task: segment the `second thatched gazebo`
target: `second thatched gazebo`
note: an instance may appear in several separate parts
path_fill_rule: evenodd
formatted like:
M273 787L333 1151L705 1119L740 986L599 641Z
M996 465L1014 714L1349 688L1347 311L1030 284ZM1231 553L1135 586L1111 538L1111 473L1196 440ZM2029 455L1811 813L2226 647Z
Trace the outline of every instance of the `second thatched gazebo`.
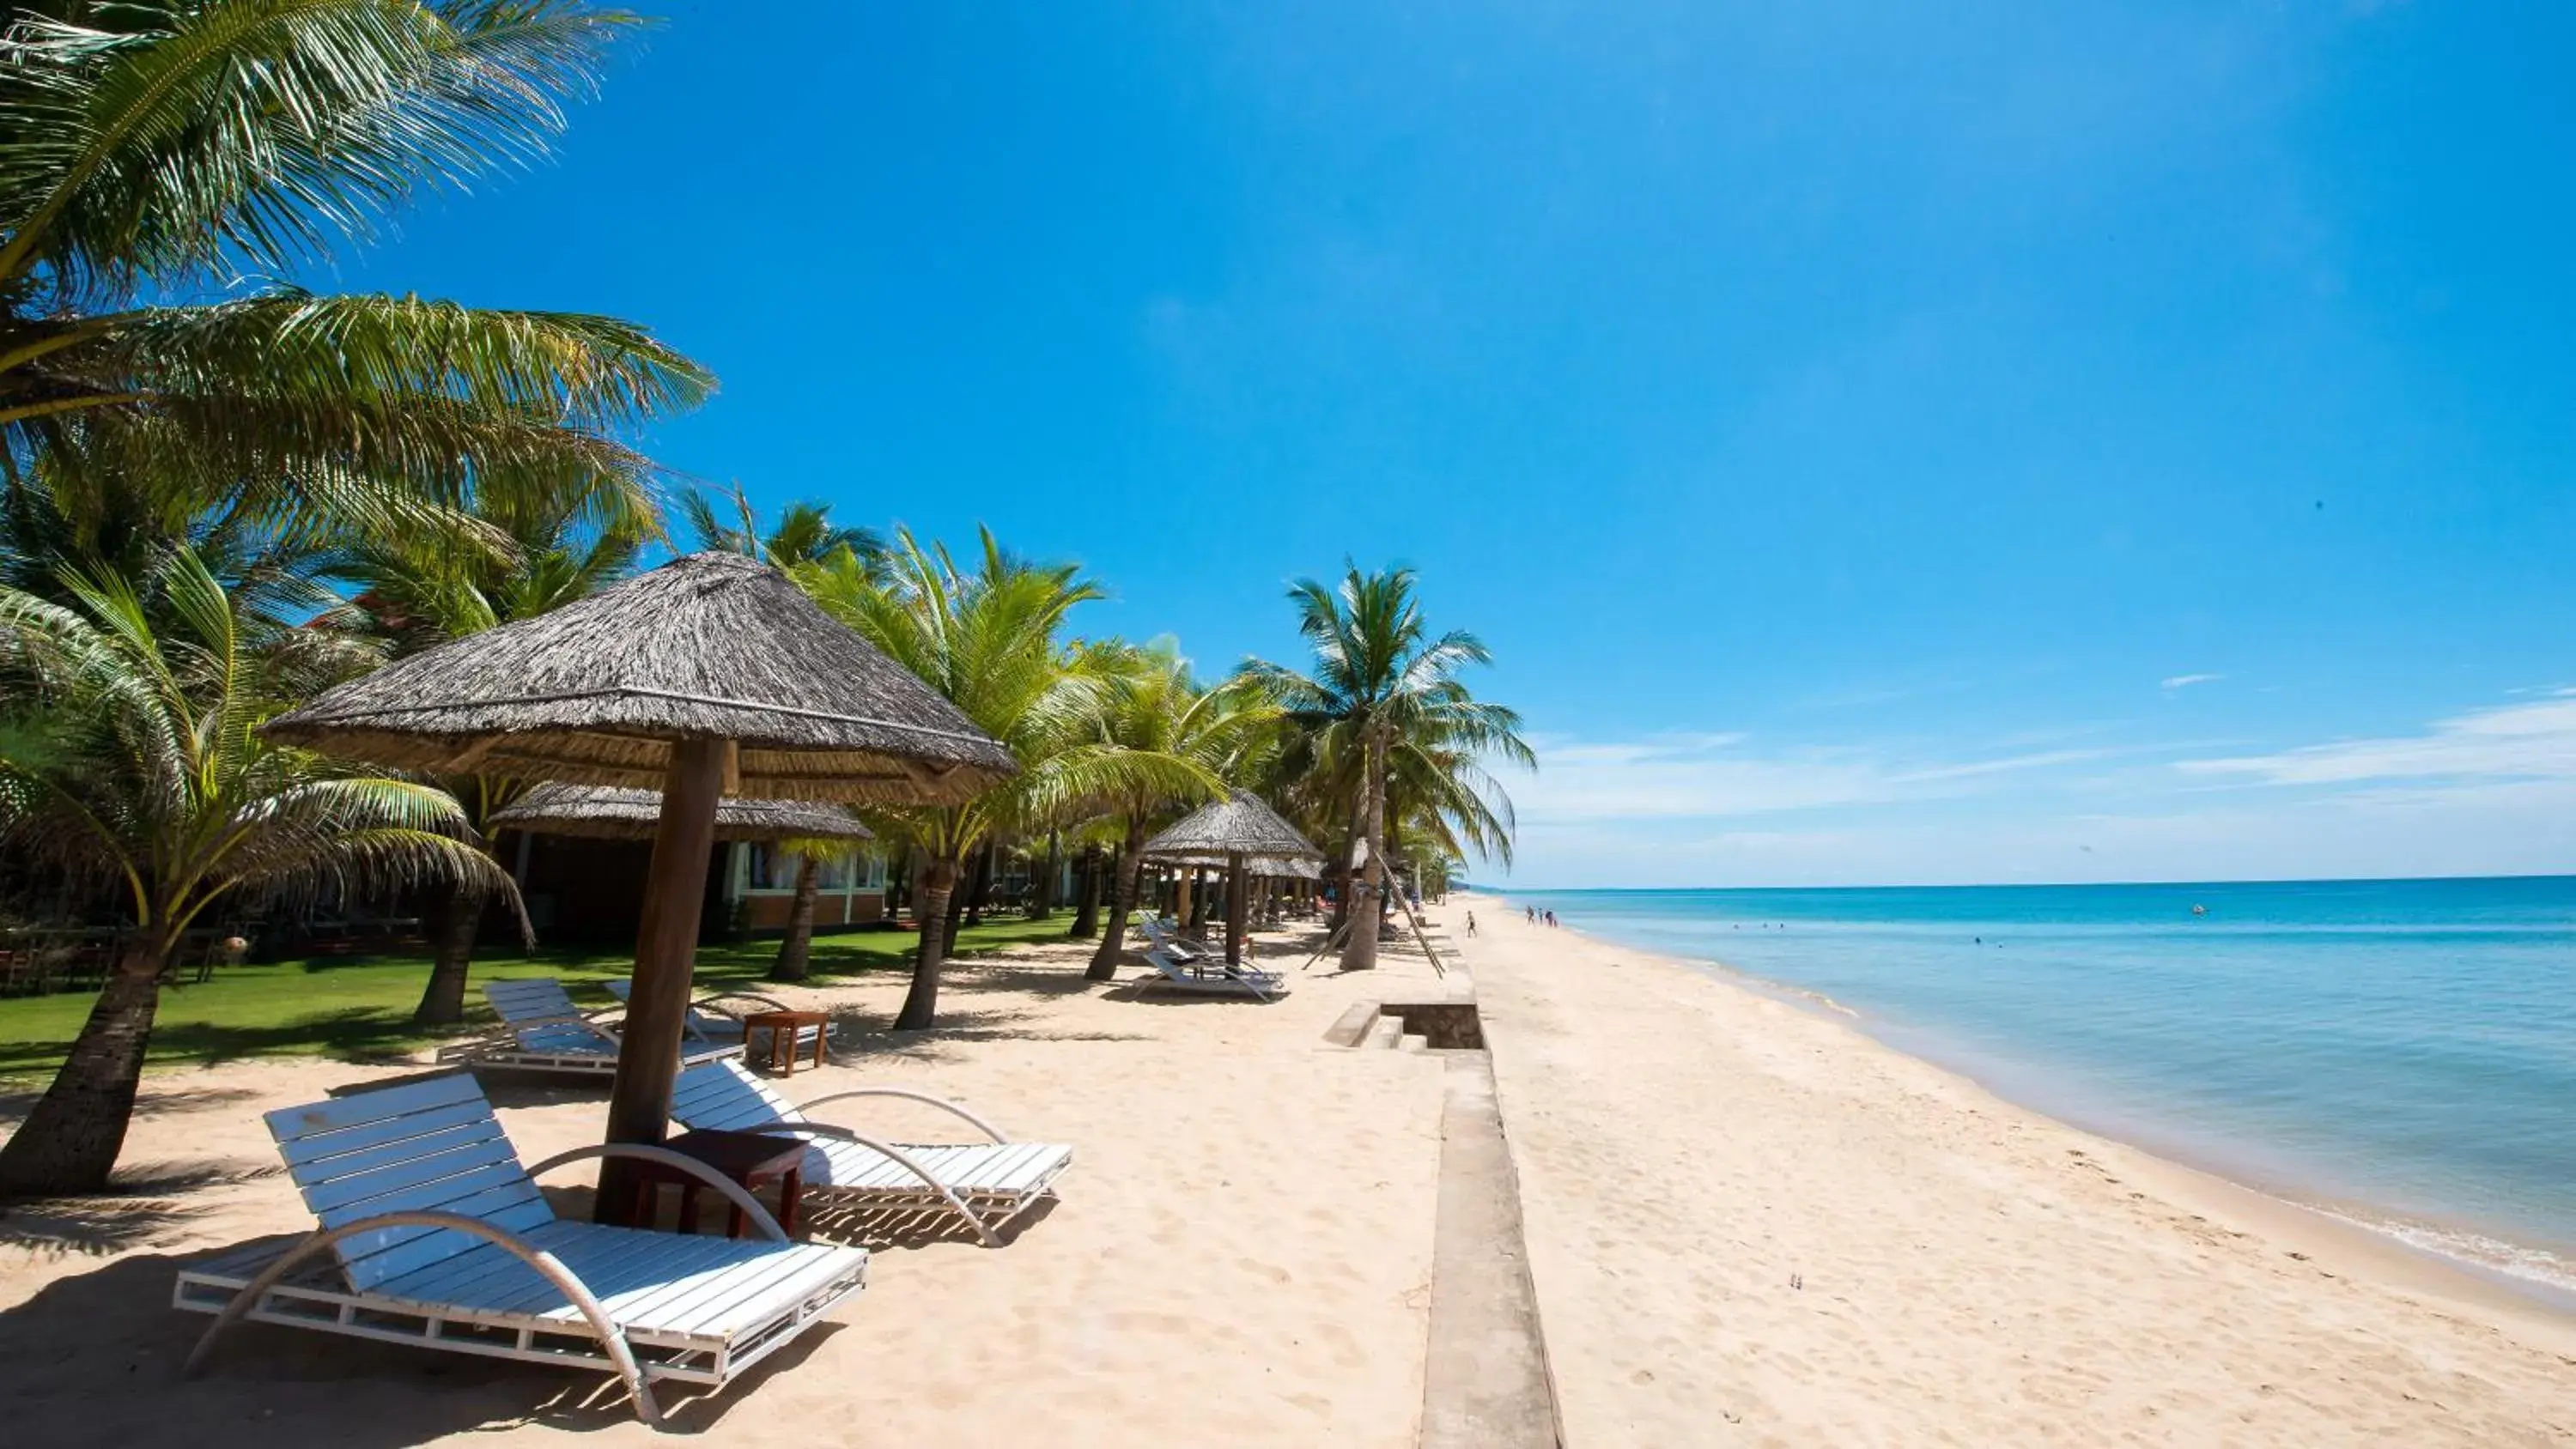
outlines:
M1240 966L1248 912L1247 872L1255 862L1320 862L1324 855L1254 793L1238 788L1225 800L1205 805L1148 840L1142 850L1146 860L1194 866L1221 859L1227 871L1227 961Z
M663 798L656 790L549 783L535 786L488 818L489 827L558 835L619 839L650 839L655 833L663 811ZM873 832L845 807L811 802L724 797L718 801L714 829L716 840L777 842L795 839L862 841L873 839Z
M656 1145L663 1141L686 1017L703 891L722 795L900 805L961 802L1016 771L1016 761L945 698L822 610L782 573L755 558L704 552L682 558L553 611L452 641L332 689L263 727L273 739L383 764L421 770L660 789L661 797L629 1006L607 1120L610 1144ZM636 1207L633 1174L615 1159L603 1166L598 1207L604 1220L625 1221Z

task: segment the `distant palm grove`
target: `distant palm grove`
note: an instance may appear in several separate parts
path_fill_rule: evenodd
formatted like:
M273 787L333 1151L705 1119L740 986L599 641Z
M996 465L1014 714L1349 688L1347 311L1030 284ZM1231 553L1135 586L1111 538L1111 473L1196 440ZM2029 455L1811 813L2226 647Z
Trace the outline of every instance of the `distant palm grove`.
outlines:
M1082 612L1106 586L1022 539L932 540L856 526L819 500L764 514L743 495L680 486L634 445L642 425L704 405L716 379L634 322L565 312L480 310L404 295L318 295L288 282L422 199L542 155L632 20L584 4L335 0L10 4L0 68L0 927L84 925L114 940L103 988L45 1097L0 1152L0 1195L97 1190L117 1161L159 999L190 933L272 919L318 897L399 901L422 922L421 1023L458 1022L478 935L525 921L483 827L533 780L376 771L267 741L262 721L385 662L580 599L677 553L714 549L765 559L838 619L943 694L1019 761L1019 773L962 805L862 812L903 883L920 942L898 1030L936 1024L941 966L959 901L1011 857L1080 861L1095 976L1116 970L1153 831L1233 787L1257 791L1325 849L1346 968L1374 964L1389 870L1436 892L1469 856L1509 860L1512 807L1491 769L1531 764L1515 714L1470 692L1485 646L1432 620L1411 572L1357 568L1287 586L1302 657L1201 670L1174 643L1088 636ZM797 491L864 494L856 480L797 480ZM780 975L803 971L802 932L781 952Z

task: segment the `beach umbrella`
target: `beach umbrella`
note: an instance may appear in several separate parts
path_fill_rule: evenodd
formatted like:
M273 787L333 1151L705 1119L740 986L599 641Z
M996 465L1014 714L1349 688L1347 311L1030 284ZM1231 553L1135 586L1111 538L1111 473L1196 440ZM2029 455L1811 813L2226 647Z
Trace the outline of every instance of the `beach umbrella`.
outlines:
M488 817L489 827L556 835L619 839L649 839L655 835L664 804L659 791L604 786L546 783L528 789L518 800ZM716 840L776 842L799 839L862 841L872 839L874 834L845 807L814 802L726 797L718 802L713 833Z
M405 769L659 789L661 797L630 1000L608 1115L609 1142L655 1144L663 1140L686 1014L705 878L721 796L890 804L955 804L1016 771L1014 759L938 693L829 616L782 573L755 558L715 552L689 555L556 610L442 644L328 691L263 726L272 739ZM612 1221L632 1211L631 1175L614 1159L603 1166L599 1213Z
M1261 862L1257 868L1273 874L1277 865L1293 862L1320 862L1324 855L1254 793L1238 788L1228 798L1202 807L1148 840L1142 852L1147 859L1190 866L1222 859L1228 878L1226 955L1229 963L1240 965L1247 907L1244 877L1248 863Z

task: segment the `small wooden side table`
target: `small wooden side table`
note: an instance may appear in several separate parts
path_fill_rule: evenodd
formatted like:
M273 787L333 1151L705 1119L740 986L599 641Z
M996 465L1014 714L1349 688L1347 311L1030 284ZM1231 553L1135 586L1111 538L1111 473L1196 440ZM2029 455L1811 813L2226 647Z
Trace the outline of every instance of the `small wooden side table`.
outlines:
M820 1068L825 1062L825 1032L829 1019L827 1012L809 1010L779 1010L750 1014L743 1017L746 1048L755 1032L769 1032L769 1069L792 1075L799 1055L799 1037L809 1025L814 1031L813 1066Z
M708 1166L750 1192L772 1182L779 1184L779 1224L792 1237L796 1231L801 1195L801 1168L809 1144L799 1138L783 1135L697 1129L666 1140L661 1146ZM641 1222L652 1223L660 1187L674 1184L681 1188L679 1230L689 1232L697 1220L697 1197L703 1186L700 1180L666 1164L635 1160ZM738 1205L728 1211L727 1237L741 1238L747 1220Z

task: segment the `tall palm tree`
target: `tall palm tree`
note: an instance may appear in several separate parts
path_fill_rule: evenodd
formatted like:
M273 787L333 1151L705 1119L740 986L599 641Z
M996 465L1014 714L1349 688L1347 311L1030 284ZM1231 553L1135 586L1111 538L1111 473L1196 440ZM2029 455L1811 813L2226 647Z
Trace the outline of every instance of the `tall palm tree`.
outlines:
M508 622L537 616L616 582L632 571L644 546L661 534L653 499L612 474L518 475L485 481L463 501L463 516L505 546L495 550L476 538L441 529L368 539L347 550L333 572L354 587L353 597L320 615L318 624L380 643L396 658ZM463 1020L473 950L486 914L486 900L451 883L428 886L421 913L431 949L431 969L412 1020L419 1025L449 1025ZM472 774L440 780L461 804L478 840L491 814L518 797L527 781Z
M12 486L41 459L58 497L120 490L166 520L220 509L291 534L327 520L380 535L432 521L478 483L522 473L646 477L650 466L616 437L641 419L696 403L712 386L707 374L630 323L574 313L474 309L406 295L319 296L275 279L325 257L334 241L368 241L386 218L422 196L540 156L629 17L572 0L149 0L128 4L17 0L0 35L0 481Z
M1117 651L1107 671L1111 689L1101 716L1104 737L1122 748L1163 754L1192 763L1222 783L1248 781L1271 746L1281 713L1258 678L1239 674L1208 688L1198 685L1188 664L1169 643ZM1151 831L1178 808L1208 797L1203 794L1176 795L1143 780L1096 801L1101 824L1116 835L1109 916L1086 973L1091 980L1114 980L1139 887L1143 847Z
M48 1091L0 1152L0 1196L89 1192L103 1188L122 1147L158 1002L160 980L184 931L211 909L243 890L347 882L465 881L484 891L510 894L510 880L468 842L464 816L447 793L416 782L360 776L308 753L264 742L256 726L316 686L290 651L258 649L234 603L193 552L182 547L140 580L111 574L72 575L61 581L74 604L57 604L13 588L0 588L0 700L0 846L76 878L113 887L134 916L105 985Z
M1343 894L1351 910L1340 969L1372 970L1378 954L1380 910L1387 894L1386 827L1391 758L1407 739L1434 739L1469 762L1490 751L1521 762L1533 762L1512 710L1475 699L1456 675L1467 665L1491 663L1486 645L1465 630L1434 634L1421 610L1412 570L1400 567L1364 574L1354 563L1335 587L1301 579L1290 590L1301 632L1313 653L1310 673L1256 661L1247 667L1273 690L1292 721L1312 734L1317 766L1346 782L1351 835L1358 845L1358 877Z
M1076 801L1147 788L1175 797L1213 796L1219 783L1197 764L1155 750L1130 748L1102 738L1096 725L1104 687L1100 651L1070 645L1060 637L1072 610L1104 595L1073 566L1035 564L1006 553L988 529L980 531L981 555L974 569L962 569L944 548L925 548L908 531L898 530L884 577L876 578L847 549L796 572L819 603L942 693L983 730L1009 748L1022 767L1015 777L958 806L870 811L881 834L920 850L924 859L913 907L921 935L911 987L895 1024L898 1030L927 1029L935 1020L950 901L962 863L986 841L1059 813Z

